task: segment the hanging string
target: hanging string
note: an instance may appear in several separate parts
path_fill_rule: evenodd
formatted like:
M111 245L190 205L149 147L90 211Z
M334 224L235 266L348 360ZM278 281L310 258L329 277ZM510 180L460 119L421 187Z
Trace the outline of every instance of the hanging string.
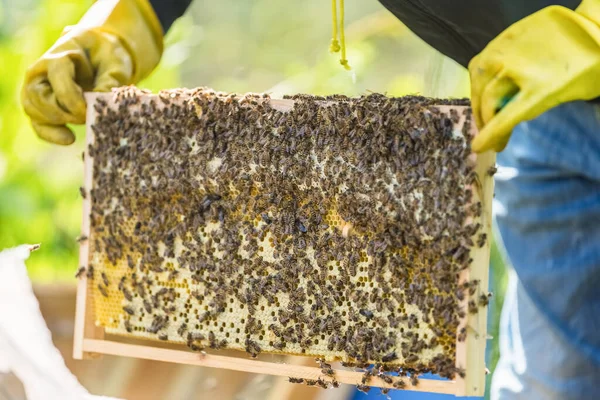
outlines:
M329 51L333 53L340 52L341 50L340 64L347 70L351 69L346 58L345 34L344 29L344 0L340 0L340 13L339 36L339 42L338 39L338 31L337 8L337 0L332 0L332 37L330 46Z
M337 13L336 6L337 0L332 0L332 36L331 43L329 49L329 51L333 53L341 51L340 50L340 44L339 44L337 36L338 36L337 29Z
M344 22L344 0L340 0L340 37L341 53L340 64L347 70L351 69L346 58L346 47L345 43Z

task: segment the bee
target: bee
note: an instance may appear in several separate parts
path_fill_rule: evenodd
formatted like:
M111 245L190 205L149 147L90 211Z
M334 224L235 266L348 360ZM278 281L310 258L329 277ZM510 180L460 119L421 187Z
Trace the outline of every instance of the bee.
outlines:
M419 382L419 381L418 377L416 373L412 373L410 377L412 387L413 386L417 386Z
M365 309L361 309L360 311L359 309L359 314L363 315L365 317L369 320L373 318L374 316L373 312L370 311Z
M172 305L168 307L163 307L162 309L166 314L170 314L176 311L176 306L174 305Z
M305 225L298 219L296 221L296 227L300 232L305 233L307 232L307 229Z
M406 356L405 363L408 364L413 364L417 362L418 360L418 356L414 354L410 354L407 358Z
M289 377L288 379L290 383L304 383L304 379L303 378L299 378Z
M79 186L79 191L82 198L82 199L86 199L87 197L87 193L85 189L86 188L80 187Z
M165 333L158 335L159 340L166 341L168 340L168 335Z
M477 242L477 246L480 248L481 248L485 245L487 237L487 234L483 233L481 234L480 234Z
M482 294L479 296L479 300L478 302L479 306L483 307L488 305L489 304L489 300L492 296L492 294L491 292L486 295L487 294Z
M246 339L246 352L250 354L252 358L256 358L261 351L261 349L259 345L254 341L250 339Z
M368 369L364 372L364 373L361 379L362 386L363 385L364 385L370 381L373 374L372 370Z
M328 340L328 344L327 347L329 351L333 351L333 350L335 346L335 336L331 335Z
M144 308L148 314L152 313L153 309L153 308L150 302L146 300L143 300L143 304Z
M156 333L167 326L168 322L165 317L161 316L156 316L153 320L151 326L146 329L147 332L152 333Z
M317 386L317 380L307 379L305 379L304 382L305 382L307 386Z
M77 237L76 240L78 243L82 243L88 240L88 236L84 235L81 235Z
M488 168L487 173L490 176L492 176L497 172L498 168L494 165Z
M89 279L93 279L94 277L94 269L93 265L89 265L87 270L86 277Z
M133 329L129 320L127 319L125 320L124 321L124 326L127 332L130 333L131 333Z
M187 330L187 325L184 321L180 326L177 331L178 335L183 337L184 334Z
M397 379L393 384L393 387L396 389L402 389L406 388L406 382L401 379Z
M367 393L371 390L371 388L370 386L362 385L357 385L357 390L358 390L366 394Z
M105 273L103 272L102 271L101 275L103 282L106 287L108 287L110 283Z
M78 270L75 275L75 278L79 278L83 276L83 275L86 270L87 269L83 266L81 266Z
M317 381L317 385L324 389L326 389L328 388L328 384L327 381L323 380L322 378L318 378Z
M131 301L133 300L133 297L131 293L127 288L123 287L122 290L121 290L126 300Z
M398 359L398 357L395 351L393 351L389 353L382 357L382 359L381 359L383 363L388 363Z
M97 287L101 294L106 298L108 298L109 297L105 287L100 284L98 284Z
M280 351L286 346L286 343L284 342L274 342L273 344L273 348Z
M134 315L135 312L134 312L133 308L132 308L128 306L125 306L121 308L126 312L126 313L130 315Z
M207 194L203 199L201 203L201 210L204 211L208 210L210 208L211 204L222 199L221 195L215 194Z
M393 380L390 376L383 373L379 373L378 376L381 379L386 383L388 384L392 384L393 382Z
M476 300L469 300L468 305L468 309L469 313L474 314L478 312L478 307L476 302L474 301Z
M168 276L168 280L171 281L175 279L179 274L179 271L175 270L174 270L170 272Z
M271 224L273 221L269 216L267 213L262 213L261 216L262 220L267 224Z

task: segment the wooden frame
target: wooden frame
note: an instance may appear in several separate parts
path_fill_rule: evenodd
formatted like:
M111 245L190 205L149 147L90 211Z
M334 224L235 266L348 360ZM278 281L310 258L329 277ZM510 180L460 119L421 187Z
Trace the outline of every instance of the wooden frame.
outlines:
M211 354L200 354L184 350L157 347L156 342L145 341L143 345L125 343L119 339L105 339L104 330L96 325L91 286L85 276L79 279L77 294L73 355L75 359L83 359L105 354L241 371L308 379L316 379L322 376L321 370L316 367L305 366L300 362L287 364L279 362L249 359L240 351L240 357ZM457 367L465 370L465 379L458 377L453 381L443 380L421 379L418 385L414 386L406 379L406 390L452 394L459 396L478 396L483 395L485 383L484 355L485 351L487 310L483 306L477 314L469 314L460 322L459 329L466 328L467 336L465 341L457 341L456 352ZM495 154L490 152L476 156L476 171L478 178L474 187L474 201L481 201L483 206L481 221L484 233L491 238L491 205L493 194L493 177L487 172L495 163ZM487 290L490 241L486 240L485 246L471 250L472 263L471 268L463 271L459 279L460 283L478 279L482 290ZM87 93L86 98L88 105L87 111L86 150L84 165L84 189L89 193L93 183L93 161L87 150L88 146L95 140L91 127L95 120L95 111L93 105L97 97L101 96L110 104L112 100L112 94L99 94ZM89 262L90 222L91 202L88 195L83 201L83 210L81 234L89 237L80 246L80 266L87 267ZM335 378L339 383L359 384L364 373L345 369L335 369ZM285 112L293 107L293 100L273 100L271 106ZM461 126L466 118L461 112L464 107L452 106L439 106L441 112L448 112L452 108L458 109L461 119L456 126ZM392 386L378 379L368 383L373 386L392 388ZM465 310L470 299L466 292L462 304ZM475 293L473 297L477 298L482 293ZM306 358L298 356L287 356L291 358Z

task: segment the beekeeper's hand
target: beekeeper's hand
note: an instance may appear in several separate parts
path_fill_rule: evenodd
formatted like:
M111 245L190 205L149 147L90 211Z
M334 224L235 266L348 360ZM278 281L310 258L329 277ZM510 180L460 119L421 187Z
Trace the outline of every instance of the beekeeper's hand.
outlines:
M490 150L501 151L506 146L514 127L520 122L533 119L549 109L562 103L577 100L590 100L600 96L600 0L584 0L575 11L559 6L547 7L513 24L499 35L478 55L471 60L469 67L472 88L471 97L474 116L480 132L472 142L472 148L476 153Z
M21 99L24 110L31 119L32 126L39 137L53 143L65 145L73 143L75 139L74 134L65 124L83 124L85 120L86 105L83 95L83 91L108 91L113 87L136 83L150 73L159 62L163 49L163 33L161 25L148 0L99 0L90 8L77 25L66 28L63 34L49 50L27 70L21 94Z

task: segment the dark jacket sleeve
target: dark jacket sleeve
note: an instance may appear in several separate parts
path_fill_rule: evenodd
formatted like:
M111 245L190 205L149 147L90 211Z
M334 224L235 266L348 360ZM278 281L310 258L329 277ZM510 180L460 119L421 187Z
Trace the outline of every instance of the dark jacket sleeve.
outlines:
M175 20L182 16L192 1L193 0L149 0L162 26L165 35Z

